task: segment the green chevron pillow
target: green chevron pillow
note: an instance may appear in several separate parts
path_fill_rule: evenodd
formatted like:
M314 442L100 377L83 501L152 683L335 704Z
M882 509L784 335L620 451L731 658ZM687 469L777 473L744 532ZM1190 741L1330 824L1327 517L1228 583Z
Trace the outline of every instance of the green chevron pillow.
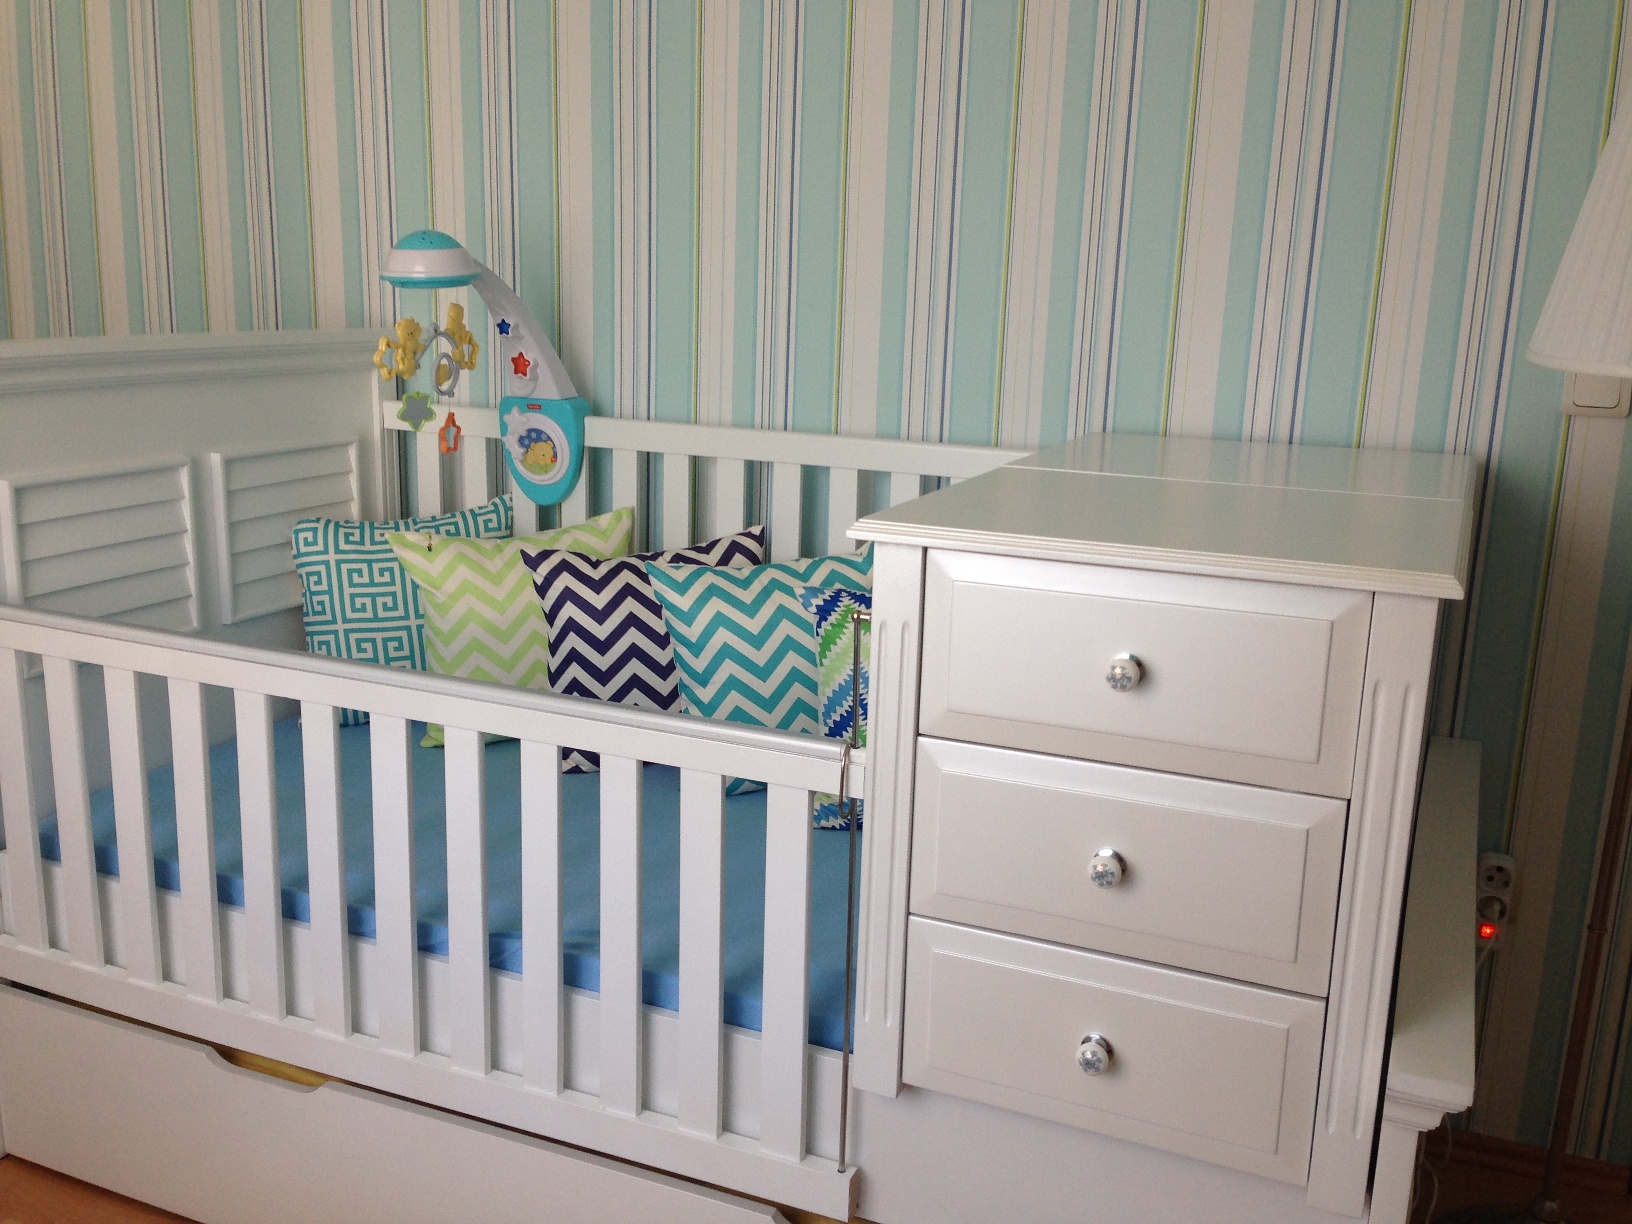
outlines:
M426 658L431 672L549 692L548 626L533 589L531 572L521 560L521 550L566 550L596 558L626 556L632 539L633 510L623 507L574 526L530 536L493 540L452 538L416 532L393 532L388 538L393 552L417 587L424 614ZM422 745L439 746L442 742L441 727L431 724Z

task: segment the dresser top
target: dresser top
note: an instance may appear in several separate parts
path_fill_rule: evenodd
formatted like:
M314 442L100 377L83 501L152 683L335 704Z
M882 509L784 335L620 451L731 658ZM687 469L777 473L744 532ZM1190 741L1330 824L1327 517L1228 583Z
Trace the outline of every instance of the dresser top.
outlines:
M1478 481L1478 461L1460 455L1095 433L1027 457L921 498L863 518L850 531L852 538L1016 555L1460 599L1465 593Z

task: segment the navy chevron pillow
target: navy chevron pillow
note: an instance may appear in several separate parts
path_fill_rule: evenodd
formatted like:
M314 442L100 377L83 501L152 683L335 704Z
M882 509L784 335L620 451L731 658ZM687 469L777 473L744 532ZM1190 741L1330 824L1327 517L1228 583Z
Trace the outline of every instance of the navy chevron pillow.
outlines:
M555 692L648 709L673 710L679 706L680 692L671 641L664 622L663 612L643 563L649 561L688 566L753 567L764 561L764 528L759 526L687 548L607 560L561 551L521 551L522 560L532 572L534 589L548 623L550 689ZM599 768L595 754L573 750L563 761L568 771L579 772Z

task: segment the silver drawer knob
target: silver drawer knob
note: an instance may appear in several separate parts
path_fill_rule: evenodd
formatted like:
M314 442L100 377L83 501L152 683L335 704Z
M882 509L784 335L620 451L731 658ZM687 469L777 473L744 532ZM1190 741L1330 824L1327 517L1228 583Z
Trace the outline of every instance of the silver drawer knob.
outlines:
M1097 1033L1090 1033L1084 1038L1077 1051L1076 1057L1078 1065L1085 1074L1096 1076L1104 1074L1110 1067L1113 1055L1112 1046L1108 1039Z
M1112 658L1106 676L1106 681L1110 688L1118 692L1127 692L1138 686L1144 677L1144 668L1138 657L1130 653L1122 652Z
M1126 864L1123 858L1114 848L1101 848L1090 861L1089 872L1091 881L1100 888L1112 888L1122 881L1126 870Z

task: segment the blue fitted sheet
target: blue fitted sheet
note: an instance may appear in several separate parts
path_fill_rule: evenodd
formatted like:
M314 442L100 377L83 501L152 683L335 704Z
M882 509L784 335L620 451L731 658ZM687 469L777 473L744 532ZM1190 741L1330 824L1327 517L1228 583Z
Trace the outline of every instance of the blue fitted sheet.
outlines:
M763 957L765 795L763 791L726 799L723 1016L729 1024L760 1030ZM648 763L643 772L642 912L643 990L646 1003L671 1010L678 1008L679 826L679 771ZM599 989L599 773L562 776L564 981L585 990ZM518 742L500 741L486 746L489 961L498 970L522 970ZM843 1036L847 838L843 831L813 832L809 1041L838 1050ZM443 750L413 748L417 938L421 952L445 955L448 949ZM359 937L375 936L369 726L339 730L350 930ZM299 720L290 718L274 725L283 913L290 920L310 921ZM230 740L211 749L210 762L219 900L238 907L244 904L236 743ZM156 879L161 889L180 890L172 767L165 765L148 774ZM117 877L118 857L111 790L92 795L92 818L98 871ZM61 861L55 816L42 822L41 849L46 859ZM422 724L412 730L416 746Z

